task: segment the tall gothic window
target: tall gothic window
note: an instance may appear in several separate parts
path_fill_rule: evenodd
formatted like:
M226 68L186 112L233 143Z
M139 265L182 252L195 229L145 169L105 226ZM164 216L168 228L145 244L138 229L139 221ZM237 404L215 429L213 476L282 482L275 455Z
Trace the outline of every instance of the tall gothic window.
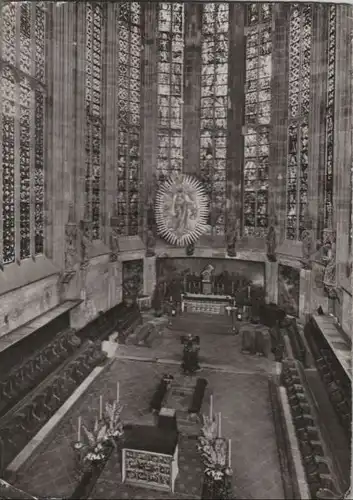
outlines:
M200 173L210 200L210 210L212 218L212 230L216 234L224 234L225 216L226 182L226 157L227 135L228 89L229 25L229 3L204 3L203 10L202 37L202 63L201 86L201 99L200 168Z
M118 39L117 64L118 81L116 98L117 106L118 137L117 146L118 167L117 178L119 233L124 236L133 236L138 234L139 208L140 151L140 117L141 79L141 15L139 2L123 2L118 4L117 15L117 35Z
M288 140L287 185L286 235L287 239L300 239L304 226L308 192L308 126L310 106L311 51L312 43L312 8L310 4L292 4L290 8L289 53L289 117Z
M244 152L244 198L243 202L244 212L243 229L245 235L264 236L268 223L269 157L269 143L271 100L271 79L272 67L271 63L272 45L272 35L271 31L272 9L270 3L249 4L247 11L246 64L245 103Z
M46 91L45 50L47 35L47 9L44 2L28 2L18 3L10 2L1 7L0 24L0 75L1 81L0 104L0 147L2 151L0 158L0 265L6 264L44 253L44 197L45 151L44 139Z
M328 43L327 52L328 56L327 73L327 85L326 108L326 146L325 169L325 175L324 180L325 184L324 191L325 204L324 209L324 227L331 227L332 223L333 201L333 169L334 147L334 122L335 100L335 90L336 36L336 6L331 4L328 8Z
M100 239L101 221L101 193L102 159L103 117L103 63L104 33L103 20L104 16L103 5L96 3L86 3L86 31L85 46L86 50L85 59L86 66L85 71L85 93L86 127L85 145L86 157L85 196L85 217L92 222L92 239Z
M180 3L169 3L161 2L158 8L158 37L159 41L158 54L158 112L159 116L158 129L158 147L157 175L163 178L172 172L181 171L183 167L182 118L183 100L183 70L184 48L184 5Z

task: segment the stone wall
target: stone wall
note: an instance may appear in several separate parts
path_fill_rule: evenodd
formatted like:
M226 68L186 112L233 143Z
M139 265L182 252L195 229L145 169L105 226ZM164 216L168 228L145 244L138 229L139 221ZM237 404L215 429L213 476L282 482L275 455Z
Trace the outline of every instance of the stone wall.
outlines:
M43 313L56 306L59 302L58 279L58 275L53 275L25 286L20 287L2 295L0 298L1 302L0 325L0 336L4 335L28 322Z

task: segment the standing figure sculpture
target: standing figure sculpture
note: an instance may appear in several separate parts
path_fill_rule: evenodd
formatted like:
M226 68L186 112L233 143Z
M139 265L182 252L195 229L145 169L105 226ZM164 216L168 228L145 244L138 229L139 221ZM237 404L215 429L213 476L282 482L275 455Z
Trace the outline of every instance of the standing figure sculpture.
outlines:
M276 262L277 258L276 257L277 237L275 227L276 226L272 225L269 228L266 238L267 248L267 257L270 262Z
M192 221L194 217L197 212L194 201L190 197L187 193L182 190L179 190L174 194L172 202L172 208L171 208L173 228L176 233L180 236L184 235L188 231L193 229Z

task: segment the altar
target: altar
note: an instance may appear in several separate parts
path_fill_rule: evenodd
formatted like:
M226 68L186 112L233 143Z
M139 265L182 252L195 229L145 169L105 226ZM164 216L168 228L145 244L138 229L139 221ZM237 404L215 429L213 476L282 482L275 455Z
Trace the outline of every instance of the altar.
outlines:
M230 305L232 301L232 297L229 295L198 294L191 293L182 294L182 299L181 308L182 312L206 313L209 314L225 314L226 308Z
M174 429L170 429L144 425L134 425L127 431L122 451L122 482L143 487L166 491L174 493L175 480L178 474L178 432Z

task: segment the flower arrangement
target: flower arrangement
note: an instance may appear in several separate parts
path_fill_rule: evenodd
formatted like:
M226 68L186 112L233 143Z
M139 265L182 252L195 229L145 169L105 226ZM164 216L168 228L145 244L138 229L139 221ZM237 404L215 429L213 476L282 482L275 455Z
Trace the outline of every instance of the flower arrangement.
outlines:
M89 430L85 424L82 424L83 433L86 439L77 441L74 445L74 448L78 455L80 465L84 467L89 466L97 462L103 461L107 456L108 447L107 432L107 426L105 422L99 421L96 419L93 430Z
M121 418L121 412L123 407L116 401L112 404L106 403L105 408L105 412L101 420L96 420L92 431L84 424L82 424L83 434L86 439L82 440L80 437L74 445L74 449L77 453L80 466L83 468L89 467L98 462L101 462L107 459L112 448L116 446L116 441L123 436L123 424ZM79 437L81 434L79 430Z
M203 425L199 439L198 449L201 454L201 458L203 462L205 474L215 480L223 480L226 476L230 477L232 475L232 471L229 465L229 462L227 442L224 438L217 437L217 423L213 418L203 415Z
M103 418L107 426L107 430L106 435L107 439L111 439L115 445L117 439L121 438L123 435L123 423L121 419L121 414L123 406L116 401L112 404L106 403L105 409L105 413Z

